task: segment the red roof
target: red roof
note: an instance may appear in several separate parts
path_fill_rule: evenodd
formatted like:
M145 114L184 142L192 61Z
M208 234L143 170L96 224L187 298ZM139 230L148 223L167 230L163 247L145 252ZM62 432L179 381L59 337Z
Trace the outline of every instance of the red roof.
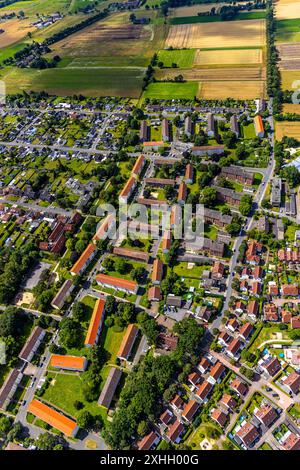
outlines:
M90 322L88 331L84 342L85 346L90 346L95 344L99 330L103 321L103 319L105 312L105 301L101 299L97 299Z

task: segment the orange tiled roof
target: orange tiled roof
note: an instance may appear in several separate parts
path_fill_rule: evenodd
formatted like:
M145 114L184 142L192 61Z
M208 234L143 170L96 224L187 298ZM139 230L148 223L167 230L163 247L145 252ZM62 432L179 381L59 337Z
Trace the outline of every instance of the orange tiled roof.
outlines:
M75 429L76 431L77 426L76 422L55 410L51 408L47 405L39 401L40 400L33 399L28 407L28 411L51 426L65 434L66 436L70 436L74 435Z
M96 249L96 248L91 242L84 251L76 262L71 269L71 273L78 274L82 268L87 262L88 260Z
M98 274L96 277L96 281L100 283L107 284L108 284L116 288L121 288L129 290L134 290L137 288L137 284L135 281L131 281L124 279L118 278L104 274Z
M52 354L50 362L50 365L53 367L65 369L84 370L86 361L86 357L80 357L68 355L65 356L63 355Z
M98 331L103 317L105 312L105 301L102 299L98 299L96 302L90 322L88 331L85 340L85 345L91 345L95 344L97 336Z

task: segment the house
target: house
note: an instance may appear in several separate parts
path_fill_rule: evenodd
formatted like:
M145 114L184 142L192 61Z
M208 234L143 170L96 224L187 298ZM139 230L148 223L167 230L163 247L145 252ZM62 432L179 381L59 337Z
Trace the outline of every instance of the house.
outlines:
M300 389L300 374L296 372L293 372L289 374L283 381L284 386L288 389L289 393L294 394L292 395L297 395Z
M221 428L224 428L226 424L228 419L228 415L223 412L222 410L218 409L214 409L211 413L211 417L215 422L221 426Z
M165 142L169 142L170 140L170 130L169 123L167 119L163 119L162 122L162 140Z
M199 403L206 403L209 395L213 388L213 384L207 380L205 380L200 386L197 391L196 394L197 399L201 402Z
M43 329L38 326L33 329L33 330L31 334L20 352L18 358L26 362L30 362L41 343L44 338L46 333Z
M179 395L175 395L175 397L171 400L170 405L171 409L172 407L178 414L181 411L184 405L184 403L182 399Z
M134 324L130 324L127 328L126 332L123 339L119 350L117 356L119 360L129 361L128 360L134 344L139 331L139 330Z
M234 206L239 206L242 198L243 197L243 193L235 192L234 190L217 186L212 185L211 187L216 190L217 199L221 202L223 203L227 203Z
M179 443L181 440L182 434L184 433L185 429L183 425L180 421L176 420L170 427L166 435L166 438L167 440L172 442L173 443Z
M149 288L148 293L148 300L151 301L159 301L163 298L162 297L161 291L159 286L153 286Z
M116 223L115 218L113 214L109 214L100 224L94 236L93 237L93 242L106 239L111 232L116 230Z
M70 270L70 272L73 276L77 275L80 276L85 270L90 263L94 258L96 256L97 250L96 246L92 243L90 243Z
M171 247L172 241L172 235L171 230L166 230L164 233L162 240L162 250L164 254L168 253Z
M76 356L52 354L50 360L50 366L54 368L59 369L75 371L83 371L86 369L88 361L85 357L80 357Z
M129 199L133 192L137 184L136 179L134 176L130 176L130 177L126 183L119 196L119 202L125 204L129 201Z
M248 322L246 323L240 327L239 331L239 335L242 340L247 341L251 335L253 331L254 328L252 324Z
M292 317L292 313L286 310L282 310L281 313L281 318L283 323L288 324L291 322Z
M234 338L225 331L224 331L222 332L221 332L218 338L218 343L223 347L227 347L230 343L232 340Z
M30 450L18 444L13 442L9 442L5 448L4 450L7 451L25 451Z
M256 135L257 137L262 138L264 137L264 132L265 134L262 118L260 115L256 115L254 118L254 124Z
M300 327L300 317L298 316L293 316L291 319L291 323L290 321L291 327L293 329L299 329Z
M51 303L51 306L56 309L59 310L62 308L67 298L69 297L73 290L75 286L72 281L73 280L67 279L63 284L53 299Z
M198 402L194 400L190 400L184 407L182 413L182 419L188 424L190 424L192 421L200 406L199 402Z
M212 256L223 257L225 249L225 244L222 242L218 242L204 237L202 250L206 253Z
M253 240L247 242L248 247L246 253L246 262L252 265L257 265L259 264L261 259L260 256L262 249L262 244Z
M192 151L191 149L193 155L197 156L210 155L208 156L215 155L223 155L225 152L225 146L223 145L215 145L211 146L196 146L192 147Z
M161 281L163 276L163 266L164 266L162 261L158 259L155 259L153 265L152 276L152 280L153 284L160 284Z
M193 167L191 163L188 163L185 170L185 183L187 184L191 184L193 183L194 171Z
M174 187L176 183L174 179L168 178L161 178L147 177L149 178L144 178L144 181L146 185L148 185L156 187L161 187L170 186Z
M282 182L281 178L277 177L274 177L272 181L271 197L270 198L271 206L274 207L280 207L281 203L282 187Z
M184 124L185 134L189 137L191 137L193 130L193 123L190 115L189 115L187 116L186 116Z
M270 303L268 304L264 304L263 310L264 312L264 321L277 322L279 319L277 308L274 303Z
M216 210L205 208L204 209L204 222L213 224L219 227L220 228L224 228L232 222L232 217L233 216L224 214L224 215L220 212Z
M255 266L252 272L253 280L257 282L261 282L263 278L263 270L261 266Z
M142 120L140 126L140 140L141 142L145 142L148 141L149 135L149 128L146 121L144 120Z
M187 380L194 388L200 382L201 378L201 376L199 372L197 371L192 371L188 376Z
M261 367L261 368L268 378L269 377L273 377L281 370L281 366L279 361L276 357L272 357L271 354L266 360L262 362Z
M159 420L163 426L168 426L170 422L171 422L174 415L173 414L169 409L167 409L160 415Z
M125 258L148 263L150 257L148 253L136 250L118 247L114 247L113 252L114 255L120 256Z
M300 450L300 437L294 433L290 431L288 431L283 437L281 440L281 444L283 448L283 450L290 450L294 451L296 450Z
M136 294L138 290L138 284L134 281L127 280L122 278L117 278L109 275L103 274L98 274L95 279L98 285L101 285L108 288L112 288L123 292L134 294Z
M256 320L256 319L258 315L259 309L259 304L257 300L251 300L247 306L246 309L246 311L249 317L251 317L251 319Z
M202 374L206 373L209 369L211 365L210 361L207 358L203 357L197 367Z
M77 433L79 428L75 421L65 416L47 405L36 399L33 399L29 404L28 408L28 412L31 413L39 419L45 422L49 425L58 430L64 434L68 437L75 437Z
M227 347L226 352L230 357L237 360L239 358L241 350L244 346L244 343L238 338L236 338L232 340L232 342Z
M277 413L273 407L269 404L265 404L267 405L262 405L260 408L255 411L254 412L254 416L258 419L261 424L268 428L270 427L277 418L278 417Z
M224 394L221 399L220 402L228 411L233 412L237 406L237 402L236 401L232 396L228 394Z
M235 436L238 438L238 442L240 441L247 448L248 448L252 447L255 442L259 437L259 434L257 428L249 422L247 422L243 425L242 425L238 431Z
M275 281L269 281L268 286L268 294L271 296L278 296L279 294L279 289Z
M215 135L215 122L214 115L212 113L208 113L207 118L207 135L210 137L214 137Z
M146 451L154 449L159 442L161 438L153 431L150 432L150 433L145 436L139 441L137 443L137 447L139 451Z
M221 378L225 372L225 366L220 362L216 362L214 366L212 368L210 372L210 374L207 380L213 385L218 382L219 383Z
M230 387L230 389L237 393L237 395L241 397L245 396L248 391L248 386L238 378L236 378L231 382Z
M208 323L212 315L212 311L211 310L208 306L204 305L203 306L199 306L197 307L195 312L195 316L201 320L206 323Z
M260 282L254 281L252 284L251 288L252 292L252 294L256 296L257 297L259 297L261 294L262 290L262 286Z
M225 270L225 266L222 262L218 261L215 261L212 270L212 278L215 279L221 279L224 275Z
M179 187L177 200L178 204L184 204L186 200L187 194L187 187L185 183L183 182L182 182Z
M297 297L299 294L299 289L297 285L295 284L283 284L281 290L283 296L293 296Z
M114 367L111 367L109 373L98 400L98 405L106 408L109 409L114 396L122 375L122 370L118 368Z
M132 170L132 175L136 177L138 177L141 173L143 169L146 162L144 155L140 155L136 161Z
M87 347L91 347L97 344L101 331L104 320L105 314L105 301L102 299L97 299L94 307L92 316L90 321L88 330L85 338L84 345Z
M143 147L146 152L158 151L160 149L164 147L164 141L146 141L148 142L143 142Z
M233 133L235 133L236 137L240 137L239 136L240 133L238 120L236 114L235 114L231 116L230 121L230 128Z
M0 390L0 408L4 410L7 408L16 391L18 386L22 379L23 375L20 371L20 370L15 368L11 370L11 371L8 375L3 384Z
M235 319L237 318L233 318L229 320L226 325L225 328L230 331L234 333L239 327L239 322Z
M253 184L254 177L252 173L248 172L243 168L235 166L232 166L228 167L223 167L221 171L221 176L225 177L227 179L236 181L242 183L242 184L251 185Z

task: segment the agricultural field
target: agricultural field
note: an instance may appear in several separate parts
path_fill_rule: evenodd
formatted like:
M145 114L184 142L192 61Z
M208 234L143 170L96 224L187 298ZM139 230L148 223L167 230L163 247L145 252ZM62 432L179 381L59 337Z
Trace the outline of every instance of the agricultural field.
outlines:
M280 122L276 122L276 139L280 141L284 136L296 138L296 139L300 140L300 122L293 122L284 121Z
M32 33L36 28L30 24L31 22L27 19L22 20L14 18L10 20L0 22L0 30L4 30L0 35L0 39L1 49L16 43L26 37L28 33Z
M122 96L136 98L140 97L143 75L143 69L131 68L126 69L118 68L103 68L96 69L88 68L86 69L77 67L77 69L49 69L38 71L31 69L13 69L8 72L1 75L5 80L8 93L15 93L21 90L46 91L49 93L63 96L81 93L87 96Z
M170 23L173 25L187 24L200 23L205 23L218 22L222 21L221 15L214 15L196 16L182 17L178 18L178 17L170 19ZM266 15L264 11L260 11L256 12L242 12L236 15L236 17L231 21L242 21L249 20L264 19Z
M213 44L214 48L263 46L265 43L265 20L248 20L246 21L222 22L221 27L219 23L205 23L181 25L171 26L166 42L165 47L182 48L211 48Z
M151 83L144 92L142 96L143 100L147 98L154 99L164 99L168 100L175 99L192 99L196 96L198 96L198 91L199 85L195 82L186 82L182 83Z
M285 90L290 90L299 89L299 83L294 83L300 81L300 70L298 71L291 71L283 70L281 71L282 85L282 89Z
M265 71L261 68L216 68L202 69L195 68L191 69L180 70L180 74L183 75L184 79L188 81L216 81L229 81L233 79L243 81L260 81L265 79ZM179 74L178 69L166 69L158 70L156 74L156 78L160 80L173 79Z
M300 70L300 42L292 42L284 44L279 44L277 47L279 54L280 59L279 64L279 68L282 70Z
M283 113L293 113L300 114L300 105L298 104L294 104L288 103L283 105Z
M296 18L300 18L300 5L298 1L294 0L279 0L273 3L275 3L275 10L276 18L279 20L283 20Z
M283 20L277 21L276 26L276 42L278 43L295 42L300 42L300 26L299 19L286 19L288 20Z
M221 50L198 50L195 55L194 64L196 66L212 66L221 64L224 65L261 64L263 61L263 54L262 49L225 49Z
M171 67L174 62L179 68L189 68L193 66L195 54L196 54L196 49L187 49L183 50L179 49L180 50L163 50L159 51L158 56L158 61L162 61L165 67Z
M205 99L225 99L229 97L235 99L253 99L266 96L265 83L264 81L245 81L241 82L232 80L234 81L221 81L217 82L213 81L205 82L200 85L199 97Z

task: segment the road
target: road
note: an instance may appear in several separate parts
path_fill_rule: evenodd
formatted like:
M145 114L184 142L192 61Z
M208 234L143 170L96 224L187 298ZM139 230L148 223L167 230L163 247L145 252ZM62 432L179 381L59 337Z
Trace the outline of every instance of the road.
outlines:
M23 202L22 199L17 199L19 200L14 201L4 198L0 198L0 203L3 204L8 204L15 205L26 208L32 210L36 212L41 212L45 213L45 212L56 215L61 215L69 217L73 215L74 211L68 211L58 207L50 206L44 207L37 204Z

